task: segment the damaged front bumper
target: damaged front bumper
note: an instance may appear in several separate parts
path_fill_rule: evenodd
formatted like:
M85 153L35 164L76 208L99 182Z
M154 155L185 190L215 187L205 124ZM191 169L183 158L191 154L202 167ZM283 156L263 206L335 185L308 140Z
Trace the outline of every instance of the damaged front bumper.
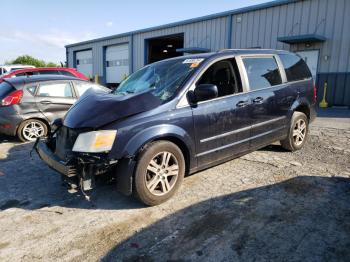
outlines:
M107 174L116 179L117 183L117 189L122 193L129 196L132 192L132 178L135 165L135 161L131 158L127 158L119 160L111 160L105 155L97 155L78 153L73 154L68 160L64 161L59 158L50 147L50 140L42 138L37 140L34 146L35 151L36 151L41 159L52 169L63 175L65 181L69 183L73 188L79 187L84 194L94 188L95 184L95 176Z

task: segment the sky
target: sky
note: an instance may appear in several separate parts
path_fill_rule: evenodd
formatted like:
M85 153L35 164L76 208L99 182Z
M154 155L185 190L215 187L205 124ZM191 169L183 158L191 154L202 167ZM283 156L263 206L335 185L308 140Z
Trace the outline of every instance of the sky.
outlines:
M43 60L57 63L65 61L65 45L92 39L170 23L248 6L267 2L267 0L178 0L174 1L162 0L133 0L129 1L97 0L62 0L58 1L48 0L12 0L1 2L0 54L0 65L20 55L27 54Z

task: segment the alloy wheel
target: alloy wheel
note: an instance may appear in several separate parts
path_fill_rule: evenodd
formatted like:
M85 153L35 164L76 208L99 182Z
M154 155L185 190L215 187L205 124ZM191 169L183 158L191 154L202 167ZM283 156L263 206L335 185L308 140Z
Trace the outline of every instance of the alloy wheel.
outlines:
M293 131L293 140L295 144L296 145L298 146L302 144L304 140L306 135L307 127L306 122L302 119L298 119L300 120L296 121Z
M151 194L155 195L160 196L167 194L175 185L179 175L179 168L178 161L172 153L168 152L161 152L154 156L147 167L146 176L146 184L147 188Z
M26 124L23 129L22 134L25 139L29 141L33 141L40 137L44 136L45 132L45 128L42 123L35 121L31 121Z

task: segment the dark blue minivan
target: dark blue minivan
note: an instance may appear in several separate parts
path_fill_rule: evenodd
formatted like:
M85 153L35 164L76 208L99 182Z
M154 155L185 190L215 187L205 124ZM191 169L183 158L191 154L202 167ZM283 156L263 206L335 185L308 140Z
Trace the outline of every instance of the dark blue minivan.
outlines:
M298 55L285 51L247 49L249 50L225 50L214 53L192 55L174 58L148 65L128 77L116 90L111 92L90 89L73 105L64 118L54 121L50 135L37 141L35 148L39 155L50 167L59 172L72 187L79 187L85 195L94 187L94 181L97 176L108 176L116 180L118 190L127 195L132 194L147 205L157 205L169 199L179 188L185 175L210 167L268 145L278 140L284 148L291 151L299 150L305 144L309 129L309 124L315 117L316 92L311 74L306 64Z

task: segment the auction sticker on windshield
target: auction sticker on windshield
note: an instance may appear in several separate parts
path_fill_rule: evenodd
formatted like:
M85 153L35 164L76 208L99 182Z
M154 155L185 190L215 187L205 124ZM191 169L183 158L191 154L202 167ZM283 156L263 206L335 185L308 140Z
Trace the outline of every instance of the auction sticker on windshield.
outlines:
M200 59L187 59L183 61L183 64L191 64L191 66L189 67L193 68L198 67L200 63L205 59L202 58L198 58Z

